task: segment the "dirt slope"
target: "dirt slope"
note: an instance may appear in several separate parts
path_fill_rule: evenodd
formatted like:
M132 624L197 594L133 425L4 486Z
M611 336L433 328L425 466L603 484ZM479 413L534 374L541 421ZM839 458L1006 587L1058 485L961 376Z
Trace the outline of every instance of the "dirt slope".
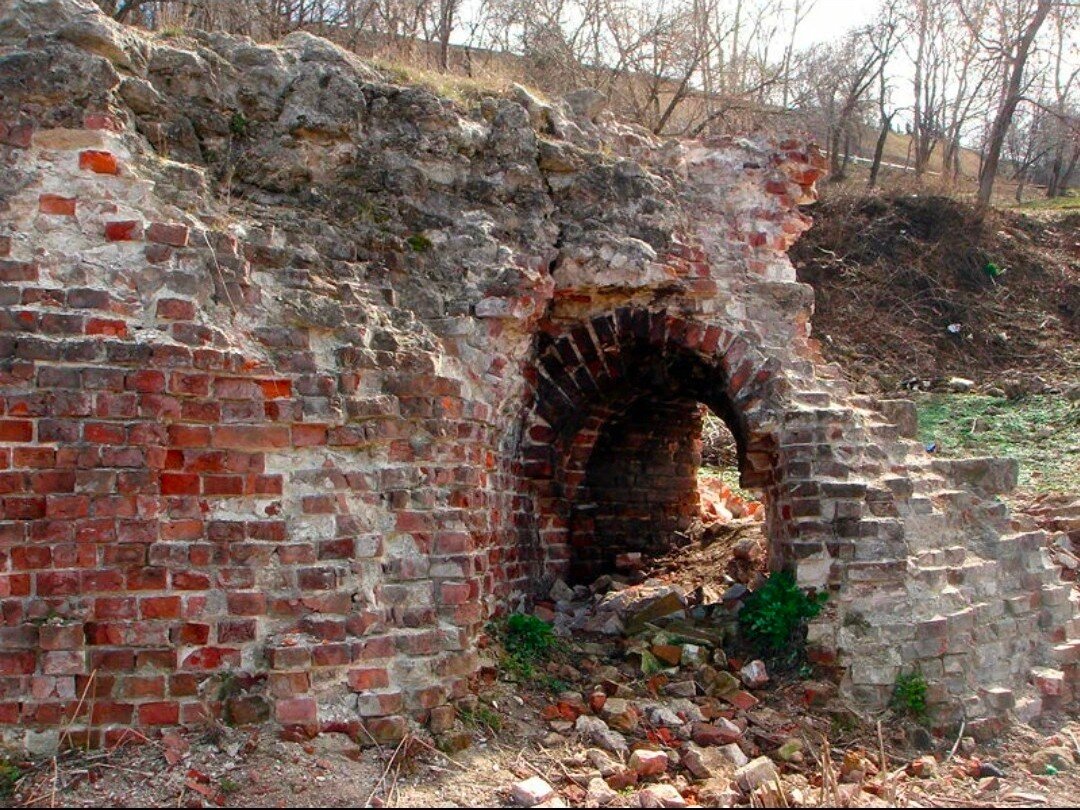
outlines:
M809 210L815 224L794 247L792 256L800 278L816 289L815 333L827 358L838 363L861 390L896 390L915 378L923 381L958 376L975 380L984 388L1017 386L1029 393L1051 392L1075 386L1080 368L1080 215L1045 220L996 209L981 220L970 205L943 197L900 194L872 195L826 191L820 203Z

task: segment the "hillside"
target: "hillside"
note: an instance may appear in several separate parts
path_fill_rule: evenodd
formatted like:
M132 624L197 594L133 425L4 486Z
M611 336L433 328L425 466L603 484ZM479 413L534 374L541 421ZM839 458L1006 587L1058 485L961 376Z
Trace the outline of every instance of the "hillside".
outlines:
M860 389L891 391L951 375L970 378L985 388L1033 392L1074 387L1080 362L1080 218L1075 215L1043 220L1012 212L994 211L982 222L969 205L945 197L898 194L871 195L832 192L810 210L815 224L793 248L792 255L800 280L815 286L814 332L827 358L837 362Z

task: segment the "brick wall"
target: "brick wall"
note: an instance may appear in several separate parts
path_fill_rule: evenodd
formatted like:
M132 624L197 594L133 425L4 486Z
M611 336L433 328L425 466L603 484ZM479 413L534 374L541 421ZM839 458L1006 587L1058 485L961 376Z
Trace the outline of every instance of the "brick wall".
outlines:
M568 574L571 580L589 583L598 575L616 570L615 562L619 553L636 552L655 557L670 549L698 514L697 471L700 465L701 416L697 402L684 400L654 401L643 397L606 422L592 449L586 468L586 476L571 508L570 543L573 555Z

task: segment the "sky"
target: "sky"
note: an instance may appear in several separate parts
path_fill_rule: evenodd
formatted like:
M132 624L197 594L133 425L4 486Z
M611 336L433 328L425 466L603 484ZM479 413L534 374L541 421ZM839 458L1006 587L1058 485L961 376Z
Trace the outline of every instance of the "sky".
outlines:
M880 0L817 0L815 6L808 14L797 34L796 42L800 46L805 47L818 42L826 42L840 37L850 29L869 22L880 8Z

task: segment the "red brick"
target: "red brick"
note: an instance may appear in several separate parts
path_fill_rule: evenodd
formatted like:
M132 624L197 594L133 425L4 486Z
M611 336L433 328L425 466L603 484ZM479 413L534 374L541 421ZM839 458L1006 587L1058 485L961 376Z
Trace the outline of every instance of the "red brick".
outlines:
M189 232L188 227L182 224L168 224L155 222L150 225L147 231L147 237L150 241L177 247L184 247L188 244Z
M33 422L26 420L4 420L0 419L0 442L30 442L33 438Z
M163 472L160 476L160 491L162 495L198 495L200 490L199 483L199 476L194 474L180 473L167 473Z
M129 390L146 393L160 393L165 391L166 385L165 375L159 371L146 369L129 373L125 378L125 388Z
M85 517L89 514L90 500L88 496L82 495L48 495L46 501L46 516L52 519L70 520Z
M202 491L205 496L231 496L242 495L244 491L244 477L239 475L205 475L202 479Z
M114 319L91 318L86 321L85 333L89 335L104 335L123 338L127 337L127 324L124 320Z
M169 389L174 394L186 396L208 396L210 392L210 376L198 373L173 372L170 376Z
M238 616L257 616L266 614L267 605L265 594L258 592L251 593L228 593L227 598L227 607L230 614Z
M314 698L304 697L297 697L278 700L275 706L275 717L278 722L285 725L298 724L304 725L316 723L318 719L318 713L317 704Z
M39 277L38 265L32 262L26 262L4 259L0 261L0 281L7 282L34 281L38 281Z
M123 678L117 692L118 696L129 698L164 698L166 691L166 678L160 674L153 676L134 676Z
M172 670L176 668L177 664L177 650L174 648L150 650L140 650L137 654L135 662L135 667L139 670L149 668L160 670Z
M56 650L43 653L41 657L41 668L43 673L47 675L71 675L86 674L86 653L78 650Z
M39 197L39 211L44 214L64 216L74 216L76 207L76 198L70 197L65 197L54 194L41 194Z
M98 701L93 704L93 713L91 717L91 722L100 726L114 724L127 725L131 723L131 719L136 707L129 703L114 703L110 701Z
M209 640L210 626L204 623L198 623L190 622L182 625L179 629L179 641L184 644L203 645L207 644Z
M381 668L371 668L367 669L358 669L350 670L348 676L349 687L354 691L359 692L388 687L389 683L389 677L387 671Z
M144 619L180 619L180 596L150 596L139 600L139 615Z
M204 590L211 588L211 580L207 575L195 572L187 571L173 572L172 579L173 587L179 590Z
M142 225L140 221L134 220L119 220L115 221L110 221L105 224L105 229L104 234L107 241L139 241L142 237Z
M168 431L170 444L177 447L190 447L194 448L209 447L211 436L210 428L205 426L176 424L169 426Z
M36 653L32 650L10 650L6 651L0 650L0 675L7 676L29 675L34 672L36 665Z
M174 674L169 677L169 694L173 697L192 697L198 694L198 687L200 680L199 676L188 674Z
M256 495L280 495L282 492L282 477L279 475L258 475L252 476L251 487L251 491Z
M10 558L13 567L18 570L32 570L43 569L52 567L52 549L48 546L16 546L10 550Z
M20 574L0 575L0 596L5 597L22 597L30 595L31 585L31 576L26 573L18 573Z
M268 380L260 380L259 385L261 388L265 399L271 399L286 398L291 396L292 384L290 380L284 379L270 379Z
M327 442L327 426L319 424L294 424L292 427L292 444L297 447L325 445Z
M249 450L283 448L289 446L289 428L285 426L269 425L265 426L216 426L213 431L212 446L219 448L229 448Z
M119 174L119 162L115 155L107 151L93 150L84 150L79 155L79 168L101 174Z
M151 703L144 703L138 706L138 720L140 725L147 726L175 726L180 720L180 704L173 701L158 701Z
M75 472L70 470L50 470L30 474L31 490L38 494L65 493L74 492L76 480Z
M470 597L471 589L469 583L459 583L443 582L440 587L440 600L442 604L451 605L459 605L465 603Z
M84 631L82 623L74 624L46 624L42 625L39 631L39 644L42 650L64 650L79 649L84 646Z
M125 571L125 589L131 591L165 590L167 582L167 571L164 567L140 566Z
M91 651L90 670L98 669L107 672L120 672L131 671L135 665L135 655L132 650L122 649L104 649Z
M120 571L113 570L80 571L79 578L81 592L103 592L124 590L124 578Z
M303 669L308 667L311 662L310 650L305 647L271 647L268 651L269 664L272 669Z
M26 448L15 448L12 459L12 466L17 467L40 468L49 468L57 466L57 453L55 449L47 447L28 447Z
M195 316L195 305L193 302L181 299L171 298L163 298L158 300L156 312L158 318L172 320L192 320Z
M204 532L204 525L202 521L193 519L168 522L161 523L161 536L162 540L170 541L183 540L195 540L201 538Z
M218 378L214 385L215 396L224 399L232 399L247 400L261 398L262 389L257 380L238 378Z
M46 510L46 501L44 497L5 497L3 501L3 513L6 518L14 520L34 520L44 518Z
M287 698L307 693L310 687L310 679L307 672L288 672L284 673L269 673L270 692L277 698Z

